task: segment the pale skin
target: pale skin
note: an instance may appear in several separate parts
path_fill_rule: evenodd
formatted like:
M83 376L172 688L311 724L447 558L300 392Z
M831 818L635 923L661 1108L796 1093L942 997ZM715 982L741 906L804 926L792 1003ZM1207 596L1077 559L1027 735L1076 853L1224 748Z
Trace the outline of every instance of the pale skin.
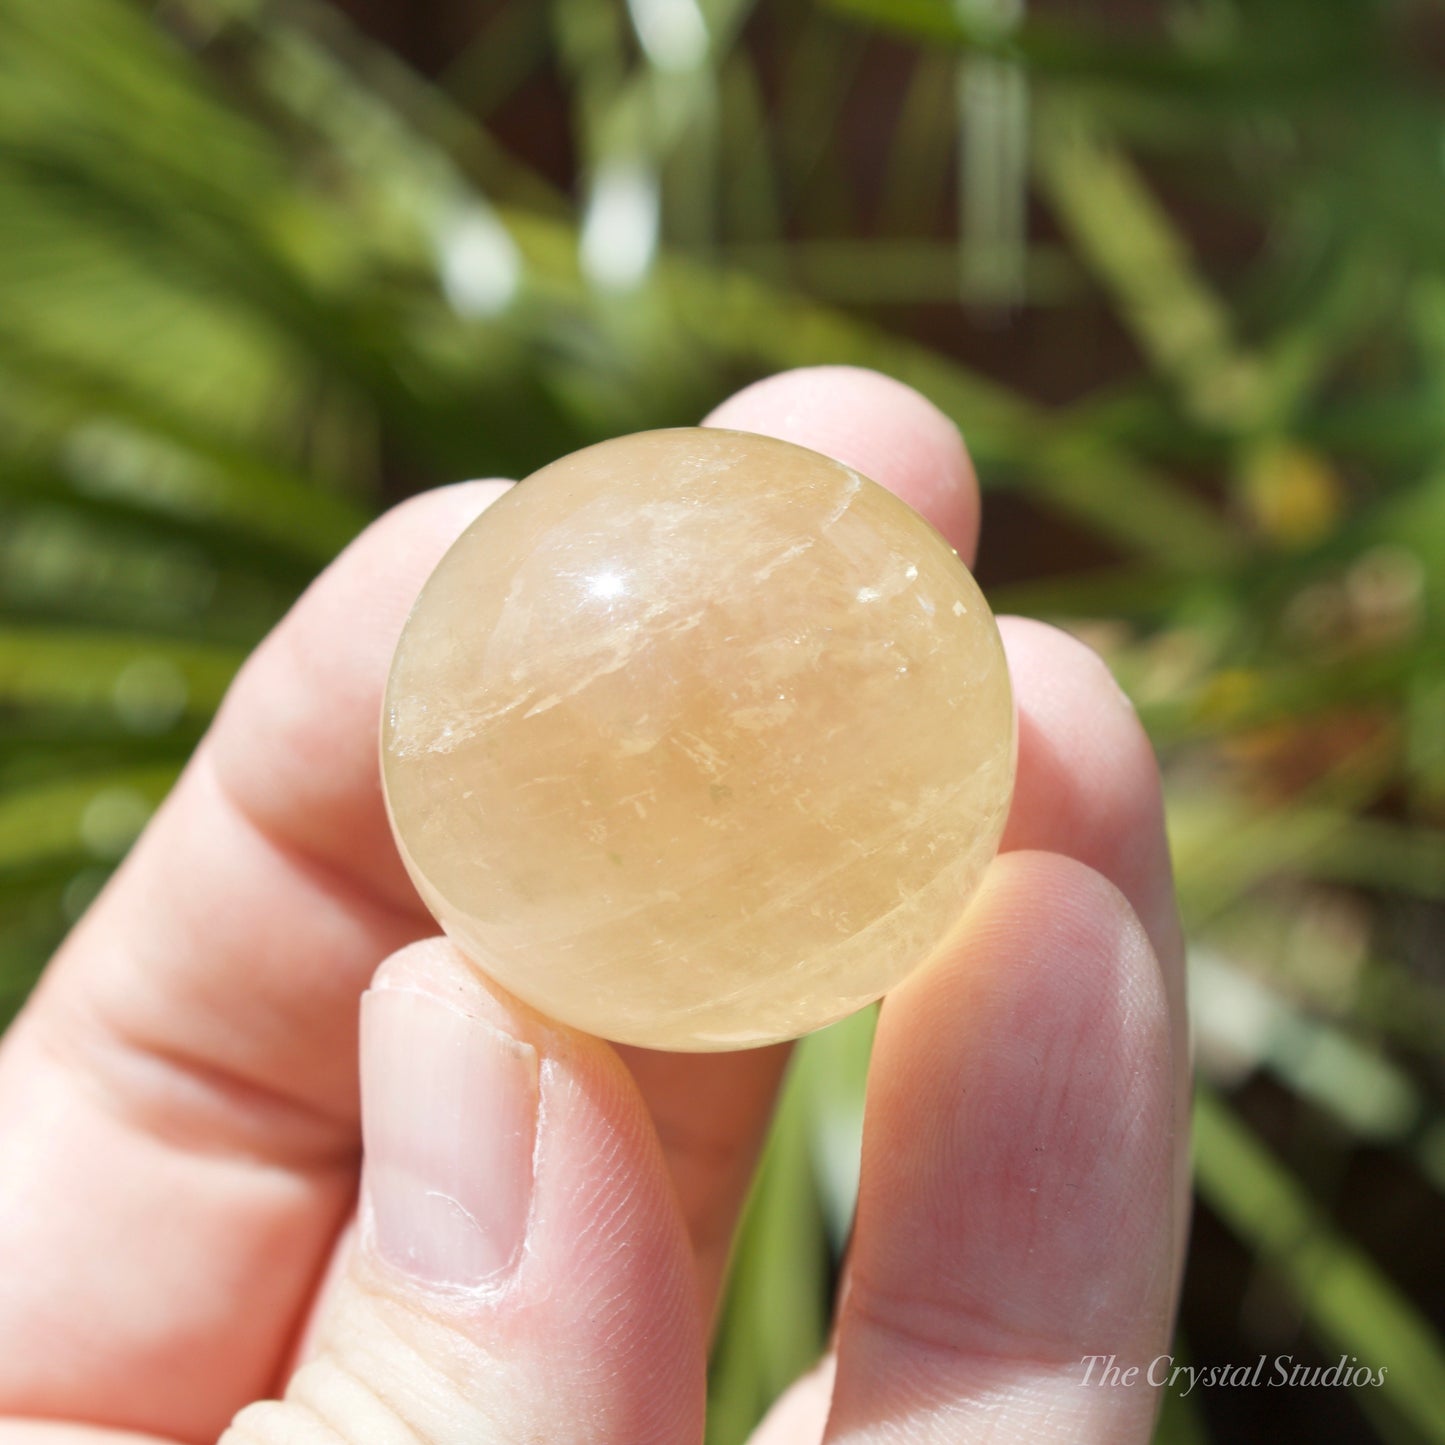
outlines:
M572 1442L582 1445L692 1445L702 1439L705 1351L729 1243L786 1059L786 1048L699 1057L616 1048L541 1019L469 969L419 907L392 846L378 786L377 717L389 657L411 599L448 545L507 485L480 481L429 493L385 515L326 572L251 659L186 773L115 879L61 949L0 1051L0 1445L114 1445L227 1438L227 1445ZM1159 1401L1152 1387L1083 1387L1085 1356L1143 1365L1168 1350L1187 1215L1187 1059L1182 956L1155 763L1137 719L1093 653L1046 625L1002 619L1021 718L1018 784L1005 838L956 947L909 978L884 1001L869 1082L859 1209L830 1355L776 1405L755 1445L1147 1440ZM480 1029L532 1065L540 1099L525 1246L482 1284L439 1285L378 1250L361 1172L361 1076L372 1098L395 1096L397 1063L358 1051L358 1002L366 989L420 996L460 1041ZM970 559L978 542L978 489L957 430L918 394L873 373L827 368L772 377L725 402L708 420L797 442L840 459L901 495ZM488 1139L463 1137L468 1111L439 1096L422 1102L418 1124L459 1154L486 1158Z

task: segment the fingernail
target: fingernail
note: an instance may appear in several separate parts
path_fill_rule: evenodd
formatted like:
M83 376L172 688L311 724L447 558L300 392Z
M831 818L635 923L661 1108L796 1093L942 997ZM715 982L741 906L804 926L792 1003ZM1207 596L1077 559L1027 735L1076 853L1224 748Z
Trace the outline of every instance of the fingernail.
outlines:
M426 992L384 988L368 991L362 999L363 1237L368 1247L391 1265L425 1284L474 1287L501 1278L519 1259L525 1235L533 1184L533 1153L538 1117L538 1061L535 1049Z

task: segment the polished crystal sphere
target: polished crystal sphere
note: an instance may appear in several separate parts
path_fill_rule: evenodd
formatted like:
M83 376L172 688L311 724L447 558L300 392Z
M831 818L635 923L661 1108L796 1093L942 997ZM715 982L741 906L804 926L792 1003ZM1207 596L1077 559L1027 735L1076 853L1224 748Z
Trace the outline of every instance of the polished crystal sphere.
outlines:
M838 462L776 439L712 428L635 434L588 448L543 468L498 501L459 538L427 582L398 642L385 701L382 772L395 835L414 883L442 926L479 968L542 1013L609 1039L667 1049L724 1050L797 1036L871 1002L947 944L997 845L1012 795L1016 717L999 632L972 576L946 542L901 500Z

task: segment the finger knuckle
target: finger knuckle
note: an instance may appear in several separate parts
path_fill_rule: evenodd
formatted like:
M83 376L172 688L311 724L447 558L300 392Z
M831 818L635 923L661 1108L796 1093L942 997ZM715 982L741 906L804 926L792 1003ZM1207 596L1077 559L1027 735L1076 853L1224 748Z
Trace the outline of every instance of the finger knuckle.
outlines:
M365 1380L330 1357L306 1363L292 1379L284 1399L255 1403L241 1411L221 1439L221 1445L356 1445L434 1445Z

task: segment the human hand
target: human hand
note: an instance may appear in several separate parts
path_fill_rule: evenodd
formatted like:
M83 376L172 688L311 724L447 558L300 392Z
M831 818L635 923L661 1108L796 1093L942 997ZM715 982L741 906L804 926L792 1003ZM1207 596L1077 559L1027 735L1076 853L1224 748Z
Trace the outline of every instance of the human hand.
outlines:
M447 545L506 485L482 481L426 494L383 517L332 566L248 663L185 775L102 897L74 929L0 1051L0 1445L115 1445L214 1438L239 1411L227 1445L570 1442L580 1445L681 1445L701 1439L706 1339L726 1256L787 1050L687 1056L613 1047L542 1019L476 975L435 932L398 863L380 800L375 731L388 660L410 602ZM1085 1355L1143 1364L1167 1349L1187 1206L1187 1085L1182 962L1154 759L1136 719L1098 659L1056 630L1003 620L1020 719L1019 779L1006 835L957 947L905 981L883 1004L869 1083L860 1200L832 1356L785 1397L759 1431L758 1445L990 1439L1147 1440L1157 1392L1082 1386ZM783 437L846 461L913 504L970 560L979 516L972 471L952 425L912 391L871 373L830 368L775 377L732 398L710 420Z

